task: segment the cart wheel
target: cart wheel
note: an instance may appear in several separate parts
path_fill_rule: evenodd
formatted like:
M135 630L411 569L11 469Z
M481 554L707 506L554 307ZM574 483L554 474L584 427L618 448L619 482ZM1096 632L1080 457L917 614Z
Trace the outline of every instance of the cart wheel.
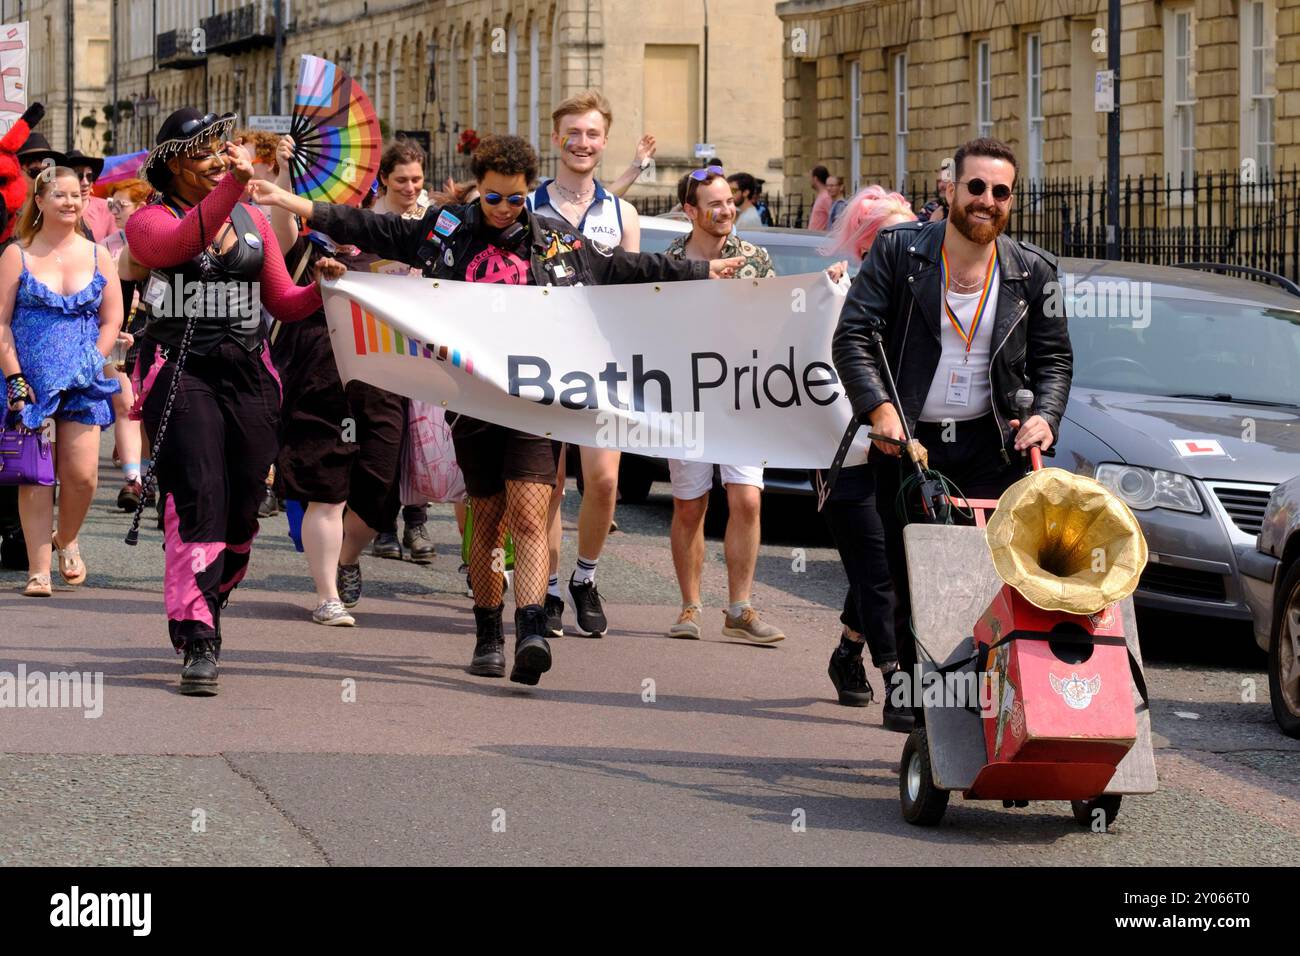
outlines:
M1103 812L1104 827L1108 829L1118 815L1121 803L1122 795L1104 795L1088 800L1077 800L1071 801L1072 811L1076 821L1081 827L1089 828L1093 827L1095 811L1099 809Z
M938 823L944 814L949 800L949 792L935 786L932 774L925 726L914 728L907 738L900 765L900 799L903 818L909 823L920 826L932 826Z

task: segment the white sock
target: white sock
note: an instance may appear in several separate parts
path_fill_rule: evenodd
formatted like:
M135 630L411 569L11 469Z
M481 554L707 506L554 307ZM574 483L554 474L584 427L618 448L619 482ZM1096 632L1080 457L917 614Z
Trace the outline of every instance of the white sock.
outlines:
M571 580L575 583L582 584L594 581L598 559L589 559L579 556L577 560Z
M560 589L558 575L553 575L549 577L548 586L548 595L563 599L563 595Z
M734 619L739 618L745 608L753 607L748 599L743 601L730 603L727 614Z

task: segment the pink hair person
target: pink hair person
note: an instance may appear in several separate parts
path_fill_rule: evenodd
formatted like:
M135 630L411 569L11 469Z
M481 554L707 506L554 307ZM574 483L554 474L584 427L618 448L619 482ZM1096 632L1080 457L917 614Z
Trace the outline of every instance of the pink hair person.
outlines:
M862 189L851 198L829 234L827 243L817 251L824 255L850 255L856 262L864 259L881 228L892 218L905 217L910 220L915 219L915 214L908 200L897 192L887 192L881 185L872 184Z

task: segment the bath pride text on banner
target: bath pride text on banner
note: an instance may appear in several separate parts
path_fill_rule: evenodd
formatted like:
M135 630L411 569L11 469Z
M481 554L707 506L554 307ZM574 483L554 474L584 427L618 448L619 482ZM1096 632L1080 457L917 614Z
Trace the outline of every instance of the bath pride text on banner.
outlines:
M711 280L624 286L562 288L465 283L351 272L327 286L324 297L333 347L343 381L358 379L408 397L444 404L450 410L578 445L622 448L657 457L694 458L720 464L760 464L781 468L829 467L852 412L830 360L831 340L845 294L822 273L761 280ZM866 436L862 432L849 464L865 460Z

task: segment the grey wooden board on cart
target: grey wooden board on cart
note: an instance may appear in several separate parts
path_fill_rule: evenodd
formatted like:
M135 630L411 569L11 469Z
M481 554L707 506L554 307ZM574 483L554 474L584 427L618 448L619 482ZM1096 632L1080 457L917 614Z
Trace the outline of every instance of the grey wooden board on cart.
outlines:
M967 526L912 524L903 529L912 603L913 627L922 652L917 655L939 663L922 663L923 675L973 654L971 639L974 625L1003 585L993 565L983 529ZM967 790L986 761L984 737L979 715L957 706L927 709L926 726L935 785L946 790ZM1157 788L1149 712L1134 688L1134 703L1138 709L1136 743L1121 761L1106 793L1153 793ZM1119 604L1128 645L1140 667L1142 662L1133 603L1130 597ZM961 670L974 670L972 663Z

